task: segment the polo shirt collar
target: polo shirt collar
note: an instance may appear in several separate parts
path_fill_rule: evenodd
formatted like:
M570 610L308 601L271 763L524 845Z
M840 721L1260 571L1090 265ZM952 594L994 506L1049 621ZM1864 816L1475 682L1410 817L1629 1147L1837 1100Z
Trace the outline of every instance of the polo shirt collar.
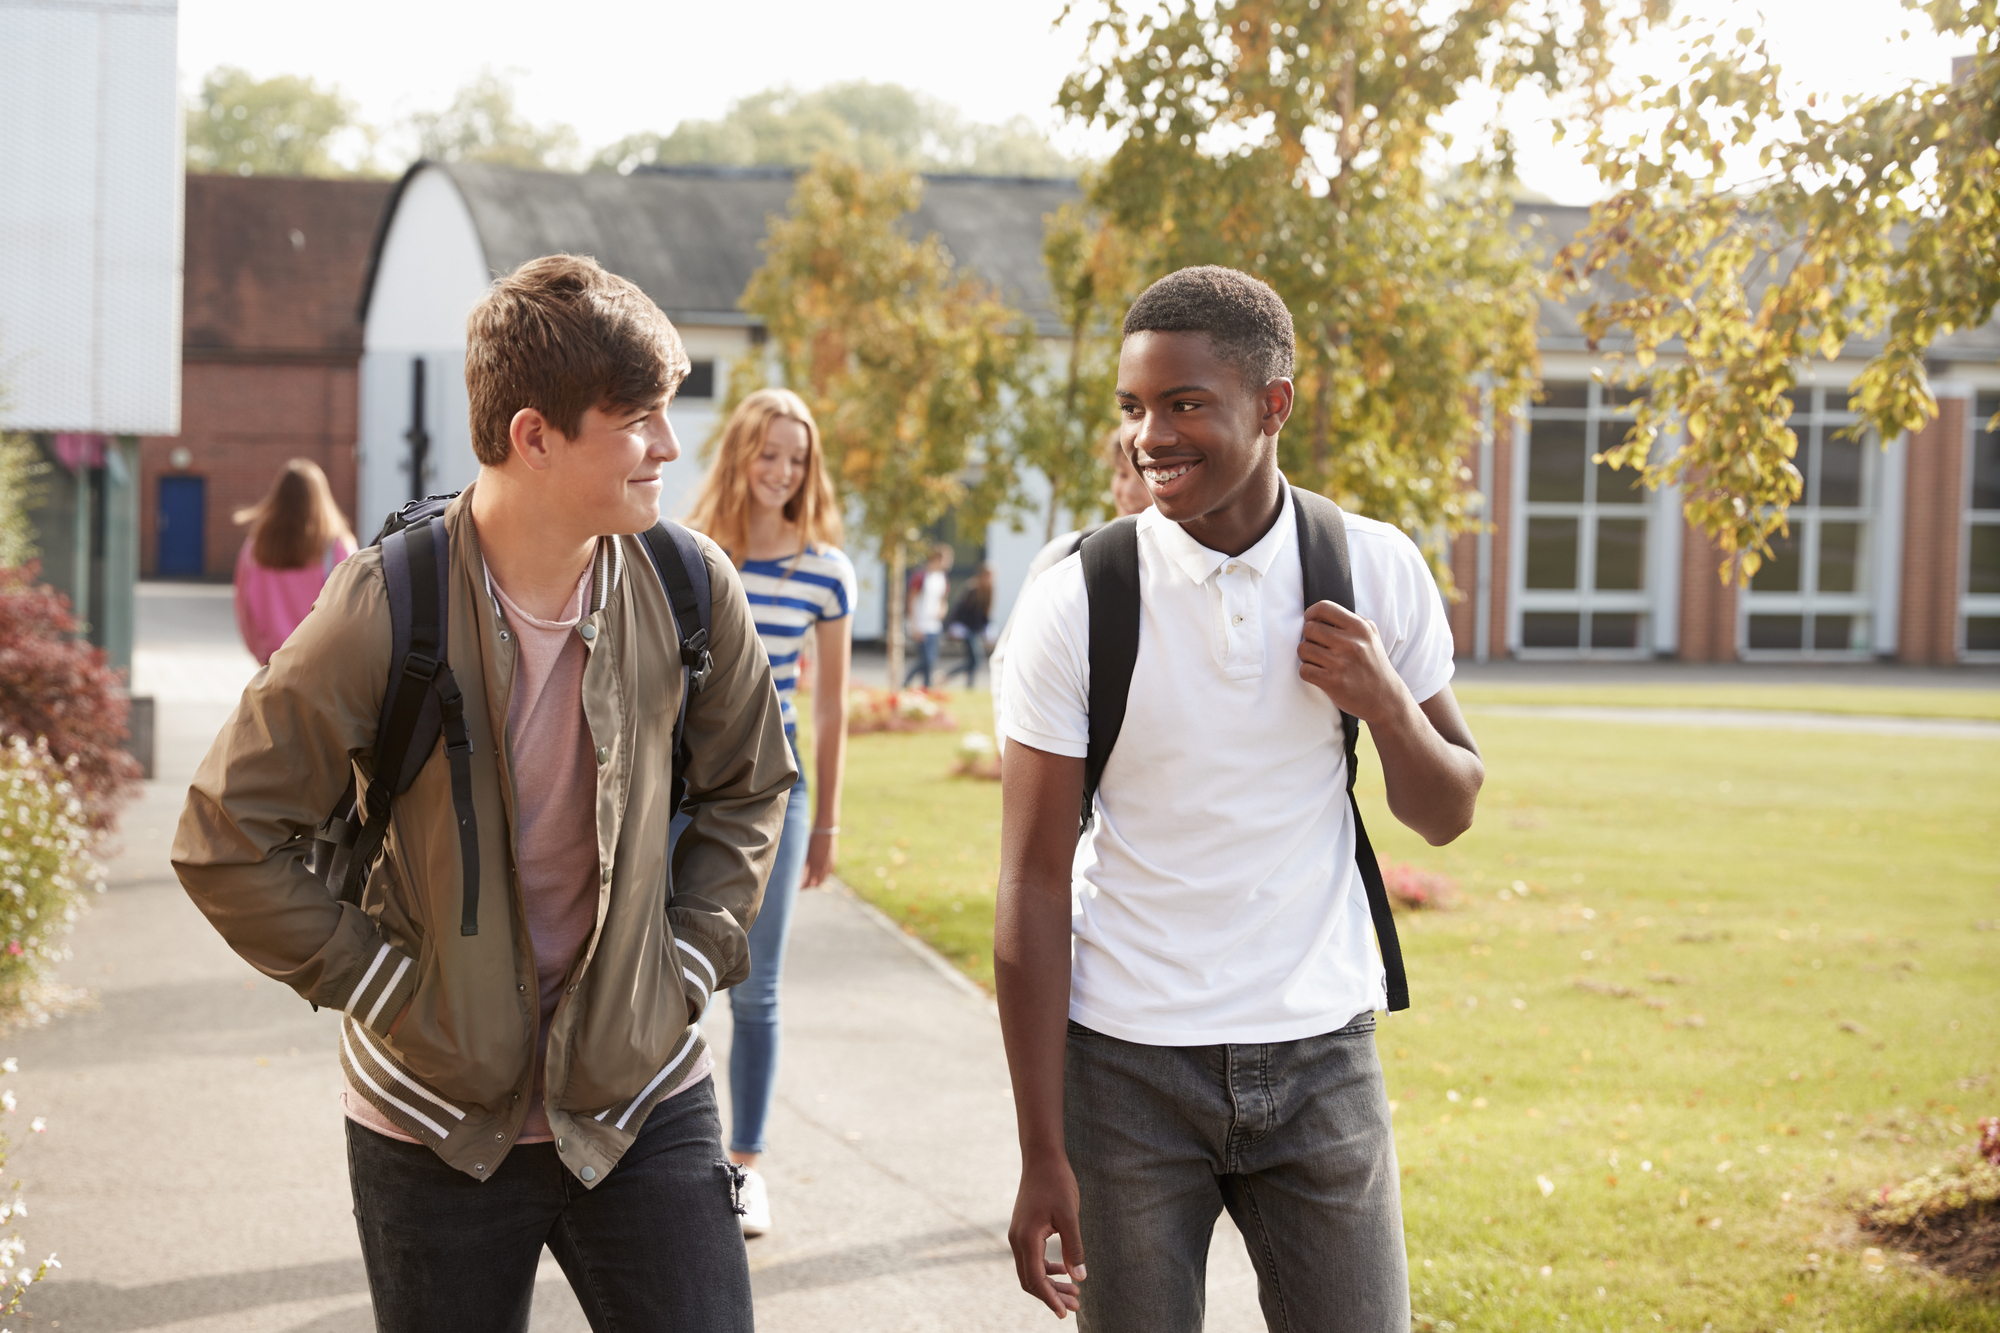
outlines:
M1153 533L1155 542L1171 564L1196 585L1205 584L1223 564L1231 562L1249 566L1261 577L1267 573L1277 558L1293 545L1296 524L1290 485L1283 487L1281 511L1275 522L1259 541L1240 555L1232 557L1203 546L1185 532L1179 524L1167 519L1155 507L1144 510L1138 521L1139 531Z

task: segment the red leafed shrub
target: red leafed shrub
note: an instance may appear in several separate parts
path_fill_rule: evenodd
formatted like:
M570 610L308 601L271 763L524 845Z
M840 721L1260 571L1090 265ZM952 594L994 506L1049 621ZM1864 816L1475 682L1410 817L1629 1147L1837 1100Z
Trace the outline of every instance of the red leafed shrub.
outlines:
M63 766L92 831L106 831L142 773L137 761L121 747L127 735L128 704L117 672L110 667L103 651L75 638L77 625L65 596L35 581L40 567L32 563L25 567L0 569L0 741L18 736L29 744L45 743L50 756Z
M1387 862L1382 865L1383 879L1393 908L1420 910L1449 908L1455 904L1457 884L1451 877L1402 862Z

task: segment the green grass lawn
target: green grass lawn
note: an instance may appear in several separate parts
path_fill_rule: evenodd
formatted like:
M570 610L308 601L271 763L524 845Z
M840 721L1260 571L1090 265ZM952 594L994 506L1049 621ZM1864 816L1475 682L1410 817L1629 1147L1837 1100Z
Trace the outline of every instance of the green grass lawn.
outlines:
M1387 815L1373 758L1364 758L1363 804L1382 853L1458 877L1458 908L1400 919L1416 1008L1384 1019L1378 1037L1397 1123L1416 1311L1458 1329L1907 1330L2000 1330L2000 1293L1935 1278L1852 1227L1855 1201L1969 1150L1977 1117L2000 1112L2000 1053L1991 1028L2000 962L2000 900L2000 748L1985 742L1624 726L1492 717L1477 724L1490 771L1477 827L1449 849L1429 849ZM998 784L949 778L955 735L854 737L840 873L859 891L990 987ZM966 728L989 729L985 696L966 696L958 715Z
M1596 684L1554 682L1545 684L1463 683L1455 689L1463 703L1592 705L1597 706L1753 709L2000 720L2000 688L1934 688L1762 683Z

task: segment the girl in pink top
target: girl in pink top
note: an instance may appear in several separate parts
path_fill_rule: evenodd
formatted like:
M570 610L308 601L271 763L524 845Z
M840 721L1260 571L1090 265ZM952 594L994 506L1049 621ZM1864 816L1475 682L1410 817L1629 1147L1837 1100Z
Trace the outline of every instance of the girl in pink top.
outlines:
M287 463L262 501L235 514L235 523L251 527L235 569L235 611L242 639L260 665L265 664L309 612L333 567L357 549L356 539L334 501L325 473L310 460L294 459Z

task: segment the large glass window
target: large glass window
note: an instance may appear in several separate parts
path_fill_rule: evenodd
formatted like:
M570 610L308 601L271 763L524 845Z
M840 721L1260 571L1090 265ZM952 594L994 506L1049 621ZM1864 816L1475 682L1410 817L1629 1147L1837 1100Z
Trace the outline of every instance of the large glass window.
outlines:
M1798 440L1794 463L1804 478L1801 498L1788 511L1789 532L1772 538L1772 553L1753 578L1741 602L1745 618L1741 642L1746 654L1855 656L1872 652L1873 605L1869 579L1871 523L1881 453L1871 436L1845 436L1855 421L1843 389L1800 388L1791 395L1793 407L1788 423Z
M1967 486L1967 519L1963 547L1965 554L1962 607L1964 655L1983 660L2000 660L2000 432L1988 428L1996 412L2000 412L2000 393L1981 393L1974 398Z
M1520 588L1520 648L1527 653L1638 655L1652 649L1646 570L1650 497L1635 471L1592 462L1594 456L1623 442L1632 417L1633 395L1586 381L1552 381L1544 384L1542 400L1530 408L1523 488Z

